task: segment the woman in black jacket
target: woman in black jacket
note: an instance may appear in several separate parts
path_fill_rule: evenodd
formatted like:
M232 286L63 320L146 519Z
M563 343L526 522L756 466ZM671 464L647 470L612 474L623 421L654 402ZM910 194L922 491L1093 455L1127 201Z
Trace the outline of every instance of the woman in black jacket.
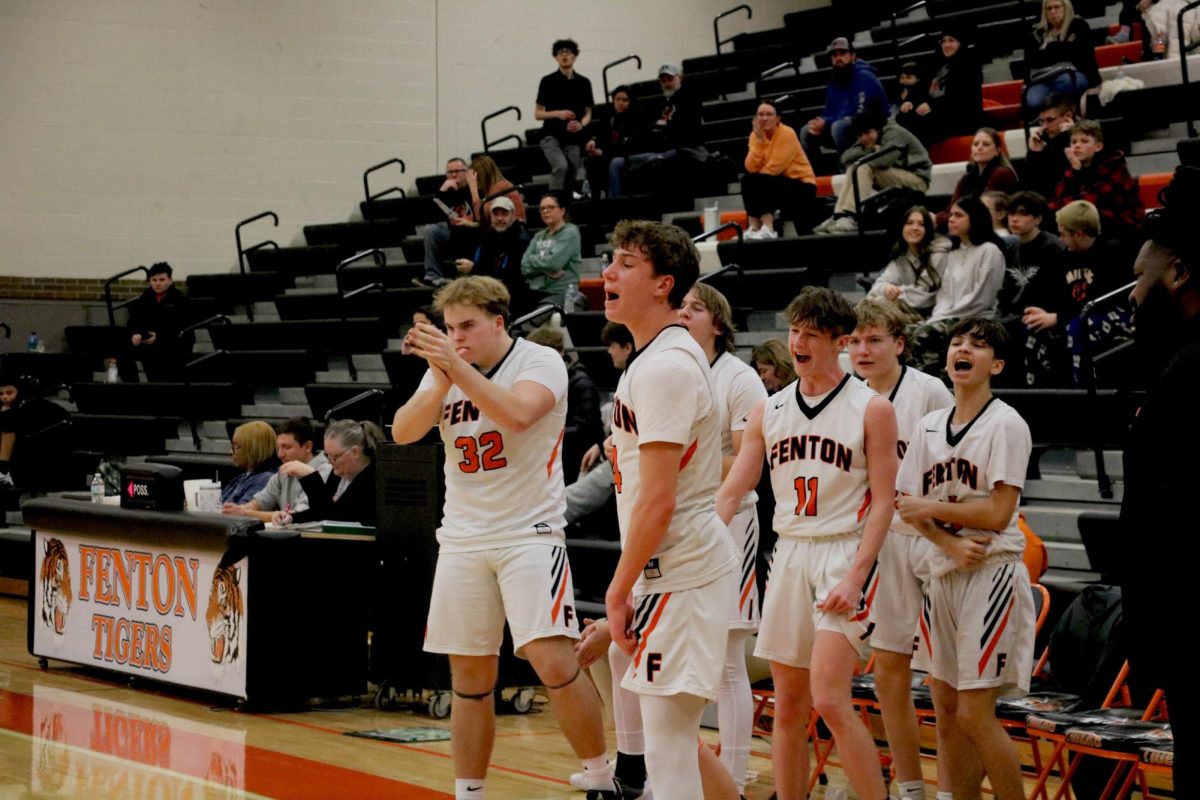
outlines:
M896 121L918 137L926 147L952 136L972 133L979 125L982 118L982 85L981 69L974 53L969 51L967 32L963 29L947 27L943 32L940 43L942 57L929 84L927 99L919 104L902 103Z
M1032 30L1025 46L1025 64L1028 70L1025 100L1027 110L1036 111L1048 95L1056 92L1076 99L1090 88L1098 87L1101 81L1092 40L1092 31L1085 19L1075 15L1071 0L1043 0L1041 18Z
M324 452L333 469L325 480L310 465L297 461L288 462L280 468L280 474L298 477L309 500L309 509L293 513L286 509L275 513L273 520L277 525L322 520L350 521L373 527L376 519L375 455L384 433L373 422L356 422L352 420L339 420L329 424L324 437Z
M614 157L625 157L631 153L631 140L641 135L646 126L634 105L630 88L626 85L620 85L611 92L610 117L601 121L594 121L591 126L591 135L585 146L586 154L585 167L592 196L598 198L601 191L607 193L609 180L609 165Z

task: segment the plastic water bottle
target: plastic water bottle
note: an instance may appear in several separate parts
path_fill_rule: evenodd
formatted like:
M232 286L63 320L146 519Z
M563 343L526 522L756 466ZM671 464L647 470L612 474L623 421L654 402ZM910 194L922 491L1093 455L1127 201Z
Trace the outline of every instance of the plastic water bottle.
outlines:
M1156 32L1152 40L1151 51L1156 58L1161 59L1165 57L1168 44L1168 34L1164 31Z
M564 294L564 311L567 313L575 312L584 306L586 301L575 283L570 283Z
M111 384L115 384L120 382L117 361L114 357L106 360L105 364L106 368L106 383Z
M100 504L104 502L105 492L105 483L101 473L97 471L94 475L91 482L90 487L91 503Z
M28 352L39 352L41 347L41 341L39 336L35 330L30 335L27 342L27 348Z

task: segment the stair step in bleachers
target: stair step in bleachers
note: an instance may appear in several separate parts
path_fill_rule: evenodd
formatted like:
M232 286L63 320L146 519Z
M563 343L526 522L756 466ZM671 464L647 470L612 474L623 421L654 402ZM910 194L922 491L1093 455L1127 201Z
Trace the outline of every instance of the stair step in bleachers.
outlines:
M326 361L323 353L302 350L247 350L243 351L221 351L201 361L193 361L188 370L188 378L194 381L229 381L248 386L300 386L313 381L317 371L325 368Z
M325 273L331 273L339 261L355 253L354 247L338 244L323 244L323 245L289 247L277 249L261 249L247 254L247 262L251 271L256 272L270 271L292 276Z
M165 452L165 441L176 436L180 416L117 414L101 414L77 413L72 416L72 434L77 450L116 455L127 455Z
M155 383L123 383L111 384L79 383L72 387L73 397L81 413L89 414L123 416L128 415L151 416L159 414L174 418L217 419L237 414L242 404L250 399L250 388L243 385L221 382L159 382Z
M389 336L395 334L397 327L380 318L351 318L347 319L325 318L295 321L263 322L215 326L209 330L214 346L222 350L291 350L300 349L324 352L378 352L383 349Z
M7 376L34 378L43 386L51 386L57 384L69 384L89 381L94 371L103 368L102 360L86 354L72 353L13 352L0 355L0 370Z
M357 318L385 318L393 323L393 330L398 322L408 323L411 319L413 311L432 302L433 293L431 289L408 286L382 292L375 289L341 301L337 293L326 290L313 290L302 293L287 294L276 298L276 307L280 320L287 321L321 320L340 313Z
M312 382L326 384L355 382L348 369L339 369L318 373ZM357 382L368 384L388 384L388 373L384 370L366 370L359 368L357 372Z
M735 272L727 272L706 281L725 295L730 302L739 305L751 305L757 308L781 310L806 286L827 286L830 272L813 268L784 268L780 269L759 269L747 271L740 275Z
M384 266L379 266L369 263L349 265L341 270L336 280L331 283L335 289L339 283L344 292L373 283L379 283L389 289L412 289L412 279L424 276L424 265L422 261L389 263Z
M252 419L261 419L267 417L287 419L298 416L311 416L311 410L308 405L276 402L256 402L243 405L231 416L240 416Z
M415 232L415 225L411 220L395 219L378 219L324 224L308 225L304 226L305 241L309 246L322 245L330 245L350 247L359 251L373 248L391 246L400 246L405 238Z
M398 398L404 403L416 390L427 369L427 365L425 361L417 356L404 354L397 348L388 347L380 355L387 377L387 381L393 388Z
M401 220L415 226L446 221L445 215L431 200L429 196L412 196L403 198L393 197L361 202L359 207L364 220L373 221Z
M230 450L229 440L220 440L204 438L200 439L200 446L198 450L195 443L191 436L169 439L165 441L163 450L157 452L172 453L195 453L210 454L215 456L220 455L228 459Z
M259 271L242 274L238 272L228 273L189 275L187 279L187 292L192 299L209 298L226 301L231 307L235 303L270 300L294 284L292 276L277 272L267 271Z
M563 314L563 323L570 335L572 343L577 347L582 346L599 346L601 342L600 335L602 330L607 323L607 319L604 311L583 311Z
M741 244L734 240L719 243L717 249L721 264L737 263L746 271L763 268L808 267L829 272L872 271L880 268L886 263L893 240L891 235L883 231L869 231L858 234L848 235L809 235L785 239L745 241Z

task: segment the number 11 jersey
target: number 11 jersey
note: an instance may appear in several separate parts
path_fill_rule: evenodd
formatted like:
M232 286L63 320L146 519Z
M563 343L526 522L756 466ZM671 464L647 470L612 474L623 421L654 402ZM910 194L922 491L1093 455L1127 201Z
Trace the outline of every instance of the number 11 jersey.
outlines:
M856 533L860 532L871 501L868 481L864 426L867 406L877 393L847 373L842 381L824 397L806 398L799 392L799 379L767 399L763 416L763 437L776 505L772 527L781 538L807 539ZM878 499L889 504L893 497Z

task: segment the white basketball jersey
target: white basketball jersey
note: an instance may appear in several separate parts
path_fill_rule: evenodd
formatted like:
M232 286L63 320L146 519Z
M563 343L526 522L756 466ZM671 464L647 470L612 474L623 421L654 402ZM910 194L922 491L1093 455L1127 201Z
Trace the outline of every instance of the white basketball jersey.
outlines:
M860 531L871 502L865 448L865 413L870 400L878 395L865 384L846 373L839 385L813 405L800 394L798 379L771 397L764 408L763 435L776 504L773 526L779 536L794 539L837 535Z
M899 381L887 397L893 404L898 426L898 459L903 460L912 433L926 415L936 410L951 407L954 403L953 395L940 379L921 371L903 366ZM901 520L900 515L896 512L890 530L911 535L920 535L914 528Z
M446 496L443 519L437 534L443 552L462 552L531 543L562 544L564 540L565 493L561 463L561 446L566 414L567 372L561 356L555 350L517 338L504 358L485 375L495 384L510 389L522 381L543 384L556 397L554 408L524 432L504 430L481 413L456 384L446 394L439 428L445 449ZM428 373L420 386L427 389L433 382Z
M989 498L994 487L1001 483L1023 488L1032 445L1028 426L1013 408L994 396L974 419L956 432L951 426L954 408L943 409L927 414L913 432L897 478L897 490L905 494L946 502L962 502ZM991 538L988 550L988 558L1008 553L1019 558L1024 549L1024 538L1017 525L1018 512L1015 508L1012 517L1004 530L991 531L945 526L959 535L985 534ZM953 560L938 548L930 558L933 576L943 575L957 568Z
M658 551L647 563L633 591L639 595L674 591L703 586L734 567L737 557L730 535L715 512L714 499L720 483L723 418L705 354L683 326L670 325L631 358L618 384L613 403L612 432L615 455L613 465L621 537L623 545L632 523L633 510L643 478L640 472L640 445L662 442L682 445L674 513Z
M756 371L733 353L723 352L713 363L711 369L715 395L721 405L727 421L722 430L722 455L733 455L733 431L744 431L748 417L753 408L767 398L766 389ZM751 490L743 499L738 512L757 504L757 494Z

